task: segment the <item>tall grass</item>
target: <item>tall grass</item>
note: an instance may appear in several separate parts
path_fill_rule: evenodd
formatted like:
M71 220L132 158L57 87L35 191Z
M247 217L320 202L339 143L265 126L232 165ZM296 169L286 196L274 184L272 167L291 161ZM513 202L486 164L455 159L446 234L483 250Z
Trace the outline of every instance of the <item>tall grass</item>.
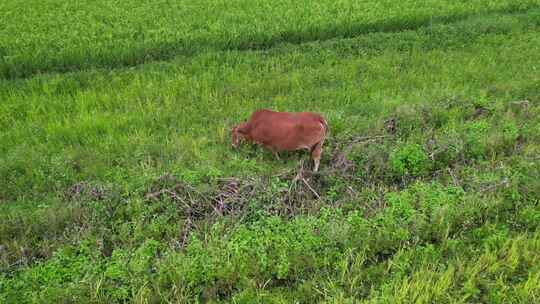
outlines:
M63 188L81 179L96 179L123 183L124 177L138 175L142 167L152 175L167 170L173 172L201 168L216 168L224 174L241 174L252 171L227 144L229 127L259 107L271 107L282 110L315 110L324 113L332 125L333 134L360 132L390 112L397 105L450 98L510 100L524 98L539 98L534 81L539 77L535 65L540 59L534 48L539 42L536 32L539 24L537 11L518 15L493 15L460 22L398 33L375 33L356 38L299 45L286 45L267 51L208 52L186 61L179 59L170 63L154 63L140 68L105 72L96 71L46 75L26 80L4 81L1 88L0 124L3 128L0 165L1 196L11 199ZM262 161L258 170L267 170L272 163Z
M211 1L202 3L198 1L156 1L140 3L132 1L117 2L104 0L88 2L29 1L9 0L0 4L2 15L0 21L0 76L9 78L29 76L40 72L77 70L92 67L110 67L131 66L149 61L168 59L178 55L191 55L207 50L220 50L265 48L284 42L296 43L334 38L351 37L370 32L389 32L415 28L441 22L451 22L474 15L496 12L511 13L539 6L538 0L504 1L489 1L485 0L465 1L430 0L419 3L412 1L317 1Z

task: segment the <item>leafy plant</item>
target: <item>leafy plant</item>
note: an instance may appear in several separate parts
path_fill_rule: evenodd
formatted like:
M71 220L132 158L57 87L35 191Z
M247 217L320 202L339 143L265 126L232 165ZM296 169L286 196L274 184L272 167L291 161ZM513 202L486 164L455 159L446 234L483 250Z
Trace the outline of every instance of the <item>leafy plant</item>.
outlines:
M427 173L431 167L431 163L422 146L415 144L405 144L397 147L390 155L389 160L391 168L399 177L408 176L416 177L421 176Z

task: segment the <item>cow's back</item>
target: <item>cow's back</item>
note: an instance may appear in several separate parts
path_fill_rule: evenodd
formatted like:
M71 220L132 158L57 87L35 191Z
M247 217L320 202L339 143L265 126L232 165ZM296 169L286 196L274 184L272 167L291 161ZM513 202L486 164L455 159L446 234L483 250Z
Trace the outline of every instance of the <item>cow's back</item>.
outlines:
M251 137L257 142L266 146L271 146L278 150L286 150L309 149L321 140L325 133L325 123L323 118L319 114L308 112L277 112L264 109L255 111L250 118L250 129Z

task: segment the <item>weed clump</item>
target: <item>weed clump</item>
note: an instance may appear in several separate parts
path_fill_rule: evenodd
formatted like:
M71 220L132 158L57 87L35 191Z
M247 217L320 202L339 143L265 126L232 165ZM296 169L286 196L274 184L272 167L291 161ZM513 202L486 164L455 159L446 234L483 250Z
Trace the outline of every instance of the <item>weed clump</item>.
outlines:
M432 165L430 160L421 145L416 144L408 144L401 146L399 146L391 153L389 158L391 170L400 178L413 177L417 177L425 175L430 170Z

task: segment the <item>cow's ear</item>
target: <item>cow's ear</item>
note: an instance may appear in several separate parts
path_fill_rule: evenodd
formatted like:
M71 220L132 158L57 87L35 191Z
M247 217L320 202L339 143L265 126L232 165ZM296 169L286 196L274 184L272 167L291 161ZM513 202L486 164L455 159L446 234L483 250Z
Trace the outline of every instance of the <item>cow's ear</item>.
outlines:
M245 123L242 123L238 125L237 128L237 132L241 134L246 134L246 132Z

